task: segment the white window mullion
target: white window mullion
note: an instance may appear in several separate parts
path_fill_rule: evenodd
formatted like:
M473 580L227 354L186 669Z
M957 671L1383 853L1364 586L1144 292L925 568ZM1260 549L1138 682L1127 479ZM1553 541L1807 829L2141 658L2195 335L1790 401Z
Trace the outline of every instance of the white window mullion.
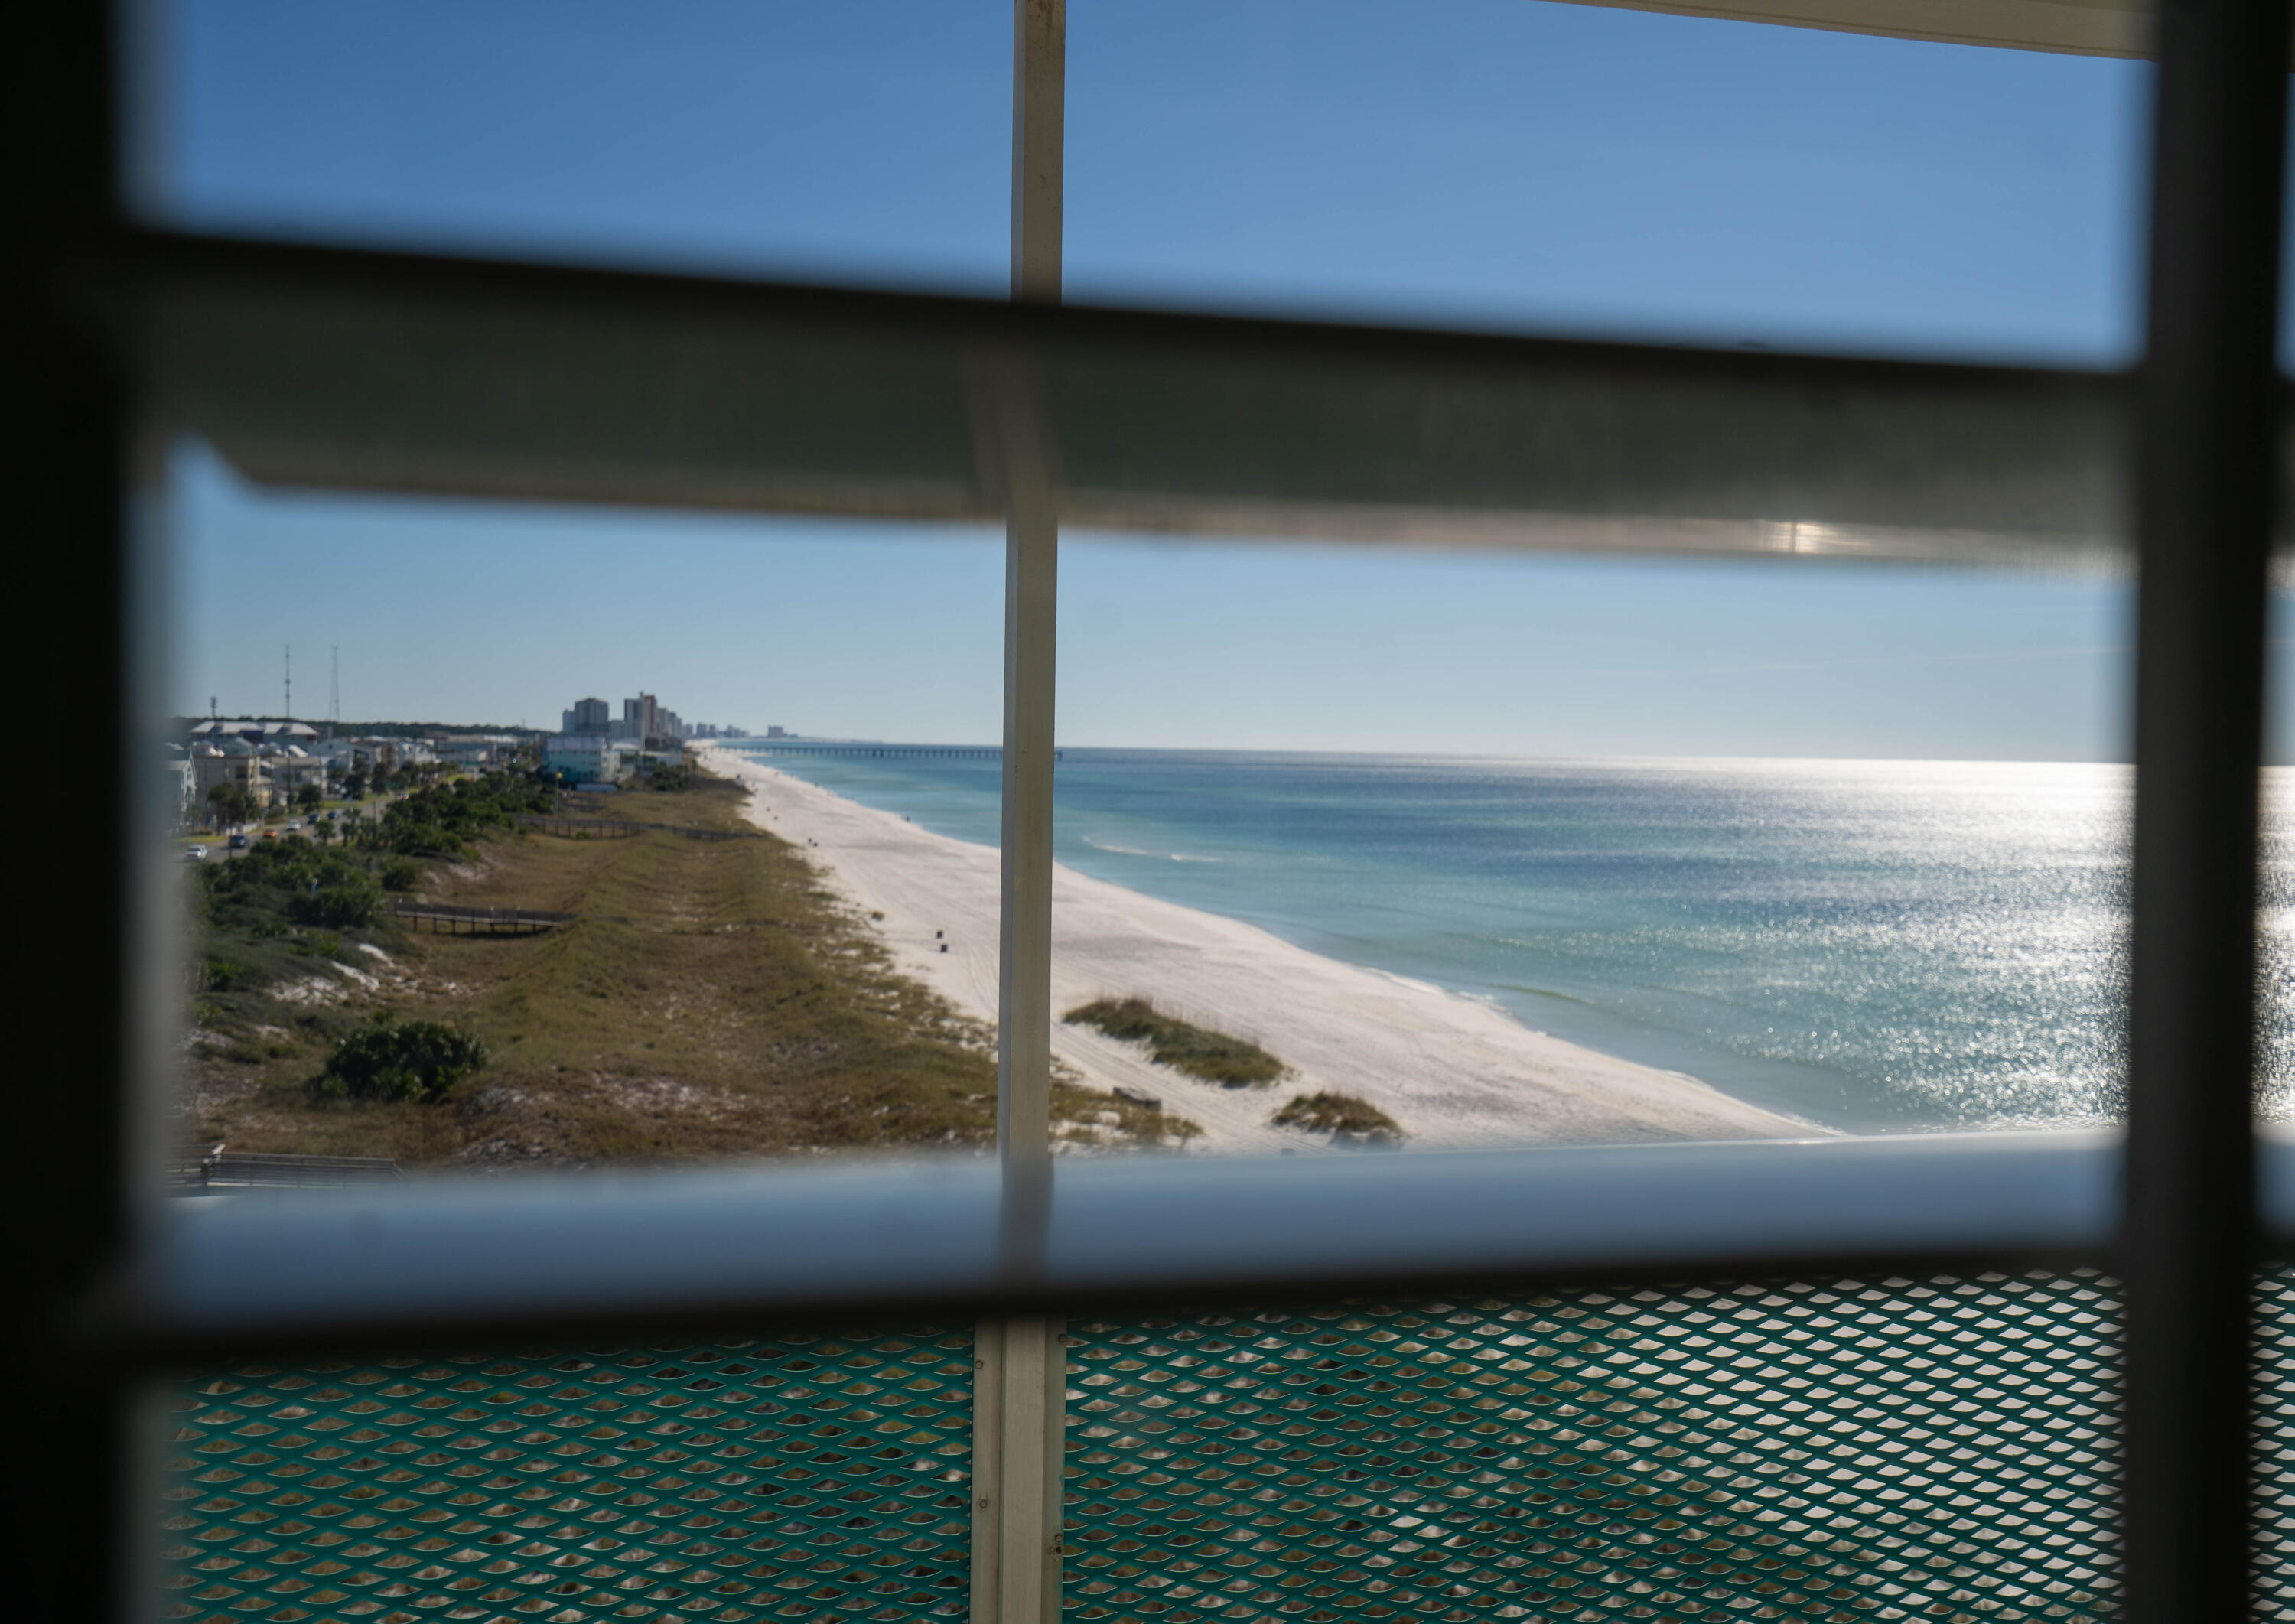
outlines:
M1053 763L1058 538L1040 395L1009 376L998 392L1008 514L1000 916L999 1150L1003 1177L1003 1242L1013 1261L1039 1255L1049 1196L1050 994ZM1064 1327L1058 1320L1030 1316L981 1325L976 1334L973 1624L1057 1624L1060 1611L1065 1391ZM1016 301L1058 303L1060 287L1063 168L1065 0L1015 0L1011 290Z

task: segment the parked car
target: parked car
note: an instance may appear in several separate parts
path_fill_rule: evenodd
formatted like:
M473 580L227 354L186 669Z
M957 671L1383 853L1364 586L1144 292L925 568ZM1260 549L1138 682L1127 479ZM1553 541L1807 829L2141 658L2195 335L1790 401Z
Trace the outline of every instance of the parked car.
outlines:
M188 861L202 861L208 856L208 847L202 844L193 844L185 848L185 856Z

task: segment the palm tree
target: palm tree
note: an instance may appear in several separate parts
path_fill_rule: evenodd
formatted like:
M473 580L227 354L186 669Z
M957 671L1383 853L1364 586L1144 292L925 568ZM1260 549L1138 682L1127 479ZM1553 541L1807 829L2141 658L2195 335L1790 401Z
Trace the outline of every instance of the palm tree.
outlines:
M244 785L235 781L226 780L211 787L207 796L212 819L218 831L236 823L243 822L253 817L259 809L252 795Z

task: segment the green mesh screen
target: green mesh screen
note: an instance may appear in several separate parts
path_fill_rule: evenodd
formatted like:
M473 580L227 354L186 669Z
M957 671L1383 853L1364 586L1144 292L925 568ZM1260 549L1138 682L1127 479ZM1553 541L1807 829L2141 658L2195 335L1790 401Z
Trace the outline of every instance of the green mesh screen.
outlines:
M390 1624L431 1620L894 1620L961 1617L968 1606L972 1338L969 1331L845 1342L820 1337L494 1357L239 1366L176 1389L176 1425L167 1462L168 1617L202 1620L358 1620Z
M2093 1273L1595 1292L1070 1323L1066 1612L1072 1620L1981 1620L2104 1618L2113 1612L2114 1289ZM482 1357L232 1367L176 1389L167 1522L169 1618L295 1620L955 1619L967 1611L972 1339L962 1332ZM2295 1271L2262 1282L2257 1530L2260 1617L2295 1617Z
M2258 1289L2257 1316L2258 1350L2255 1385L2256 1445L2254 1489L2255 1615L2258 1619L2295 1620L2295 1268L2283 1268L2263 1277Z
M2113 1611L2115 1300L2106 1282L2080 1273L1560 1294L1071 1324L1066 1612L1076 1620L1292 1619L2024 1620L2103 1618Z

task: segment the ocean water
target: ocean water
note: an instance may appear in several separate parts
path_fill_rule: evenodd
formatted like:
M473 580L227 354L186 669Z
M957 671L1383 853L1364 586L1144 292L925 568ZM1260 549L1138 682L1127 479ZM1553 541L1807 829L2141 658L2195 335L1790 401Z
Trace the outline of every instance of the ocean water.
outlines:
M1529 1025L1628 1058L1694 1074L1733 1094L1829 1127L1855 1131L2099 1122L2118 1112L2131 776L2124 767L2056 763L1560 760L1070 749L1055 775L1058 859L1095 877L1257 925L1311 950L1493 1001ZM786 771L959 838L996 844L1000 770L994 760L811 755L759 750ZM2295 1106L2295 774L2276 770L2266 790L2265 1108L2277 1116Z

